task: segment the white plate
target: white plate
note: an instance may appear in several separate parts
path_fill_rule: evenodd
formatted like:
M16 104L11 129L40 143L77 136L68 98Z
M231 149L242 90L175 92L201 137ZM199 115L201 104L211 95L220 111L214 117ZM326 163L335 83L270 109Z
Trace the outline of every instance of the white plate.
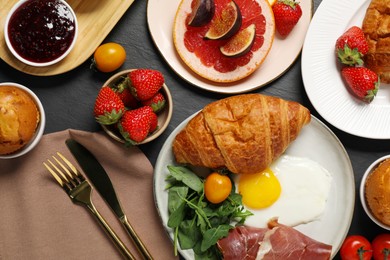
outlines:
M316 12L313 18L306 37L302 53L302 74L305 89L310 100L314 107L323 118L331 124L343 131L357 136L374 139L390 139L390 88L382 83L377 95L372 102L368 104L355 98L348 90L343 81L340 72L340 67L335 54L335 43L338 37L350 27L354 25L361 27L364 16L370 0L323 0Z
M185 80L198 87L213 92L230 94L247 92L261 87L269 83L283 74L292 64L296 59L301 51L305 36L310 23L313 11L313 4L312 0L301 0L300 2L303 14L301 18L296 26L288 37L284 39L279 38L276 34L273 45L266 59L259 69L250 76L240 81L224 84L212 82L197 75L188 67L184 64L176 52L173 42L173 24L175 16L180 0L149 0L147 8L147 19L150 33L155 44L164 58L175 72Z
M311 122L301 130L301 132L297 139L290 145L285 154L304 157L311 159L319 163L333 174L333 179L326 209L321 219L304 225L299 225L296 228L313 239L332 245L332 257L335 256L347 234L352 220L355 198L355 186L352 166L349 158L343 146L333 132L317 119L312 116ZM178 132L182 130L193 115L180 124L171 134L166 141L161 150L156 163L154 173L154 194L156 206L164 226L172 239L174 237L171 229L167 227L168 216L167 207L168 194L165 190L166 184L165 179L168 173L167 165L175 165L175 162L172 151L172 144L174 139ZM187 259L194 259L193 250L180 250L183 257Z

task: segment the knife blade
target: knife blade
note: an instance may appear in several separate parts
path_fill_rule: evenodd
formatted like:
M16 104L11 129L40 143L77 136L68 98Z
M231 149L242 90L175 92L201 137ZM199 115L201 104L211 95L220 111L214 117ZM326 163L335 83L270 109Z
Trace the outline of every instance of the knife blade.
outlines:
M79 143L73 139L67 139L66 144L68 148L71 152L90 181L112 210L130 236L139 251L145 259L153 259L151 255L129 222L125 213L124 212L118 197L116 193L112 183L106 171L95 157L89 150Z

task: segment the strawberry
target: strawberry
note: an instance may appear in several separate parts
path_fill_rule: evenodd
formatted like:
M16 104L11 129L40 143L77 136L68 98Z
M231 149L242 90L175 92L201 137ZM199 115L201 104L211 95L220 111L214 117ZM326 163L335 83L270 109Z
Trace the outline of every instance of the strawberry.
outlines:
M343 77L351 91L359 98L367 102L371 102L377 93L380 84L380 80L377 74L373 71L367 68L363 67L345 67L340 71Z
M123 102L113 90L110 87L106 86L101 88L95 101L94 110L94 115L97 122L101 124L108 125L116 123L121 117L124 112L125 108Z
M158 117L156 113L151 113L150 116L151 116L151 120L149 132L150 133L154 132L158 127Z
M138 100L143 101L151 98L159 91L162 86L164 82L164 78L161 72L156 70L146 69L138 69L129 73L128 77L130 79L129 83L130 89L133 94Z
M127 110L119 121L118 126L120 132L126 141L127 144L135 144L143 141L148 135L150 131L151 119L151 115L153 112L152 108L148 106L144 106L133 110Z
M362 65L363 61L362 57L367 53L369 49L367 41L361 28L356 26L352 26L352 27L342 34L336 41L335 47L337 56L341 63L352 66L355 65Z
M137 100L132 94L128 86L128 81L129 81L128 77L125 77L120 83L115 86L115 91L120 98L123 102L125 106L126 107L130 109L134 109L139 107L138 101Z
M302 15L302 10L298 2L295 2L295 0L278 0L273 4L272 9L274 14L276 30L278 31L280 35L284 37L288 35L292 30L298 22Z
M153 98L140 102L144 105L146 105L152 107L153 111L156 113L157 113L162 110L165 106L166 100L164 96L161 92L158 92L157 94L152 97Z

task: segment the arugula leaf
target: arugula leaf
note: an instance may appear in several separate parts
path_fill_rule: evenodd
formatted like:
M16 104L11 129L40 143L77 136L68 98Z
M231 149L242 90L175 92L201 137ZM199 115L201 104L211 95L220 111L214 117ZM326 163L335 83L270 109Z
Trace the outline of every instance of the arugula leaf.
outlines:
M168 196L168 207L169 217L167 225L172 228L178 227L184 218L185 214L185 211L186 203L182 198L186 197L188 193L188 187L184 186L176 186L169 189Z
M201 251L205 251L218 242L218 240L222 238L227 236L230 229L234 227L233 226L226 224L222 225L217 226L219 227L208 229L203 235L203 239L201 245Z
M186 167L176 166L177 167L171 166L167 166L170 173L177 181L181 181L182 182L190 188L199 193L201 193L203 189L203 183L199 177L194 173L187 168Z
M218 260L222 259L222 256L217 247L218 246L214 246L212 247L208 250L204 252L203 253L200 249L201 243L198 243L196 247L194 249L195 256L195 260Z
M183 221L180 225L179 232L179 239L180 247L183 249L189 249L193 248L199 239L201 239L201 235L196 227L196 223L195 218L193 219Z
M186 167L178 166L168 166L169 174L166 179L168 192L168 214L169 212L168 227L174 228L174 247L176 256L178 243L182 249L193 249L195 255L195 259L221 259L221 253L216 244L219 239L228 235L230 229L239 224L242 224L248 216L253 215L243 207L241 195L236 193L234 188L226 200L218 204L213 204L207 201L204 194L204 179L199 177Z

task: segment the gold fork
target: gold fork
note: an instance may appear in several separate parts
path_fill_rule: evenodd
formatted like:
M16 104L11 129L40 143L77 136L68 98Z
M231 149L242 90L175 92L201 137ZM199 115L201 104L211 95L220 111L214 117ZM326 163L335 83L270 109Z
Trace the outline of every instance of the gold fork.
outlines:
M73 164L64 157L61 153L57 152L57 154L63 162L56 158L58 157L53 156L51 157L55 160L56 164L49 159L48 160L48 164L44 162L44 165L53 176L60 185L66 192L74 203L81 205L87 208L93 214L110 237L117 247L123 256L127 259L135 259L134 257L116 234L97 210L94 205L91 198L92 188L88 181L84 177L76 168Z

